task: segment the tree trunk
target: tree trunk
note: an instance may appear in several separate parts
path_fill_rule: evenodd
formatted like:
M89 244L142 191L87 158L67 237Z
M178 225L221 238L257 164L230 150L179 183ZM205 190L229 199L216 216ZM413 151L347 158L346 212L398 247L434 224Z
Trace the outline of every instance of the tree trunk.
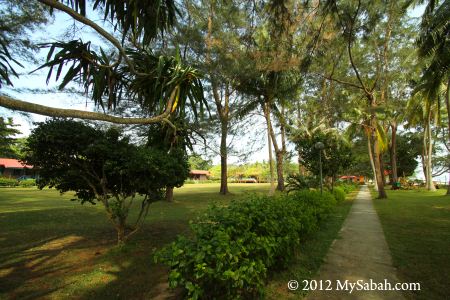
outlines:
M277 176L277 190L282 191L284 191L285 185L284 187L283 163L283 156L284 156L282 151L276 153L276 158Z
M173 202L173 195L174 187L167 186L166 188L165 199L168 202Z
M426 186L427 190L434 191L435 191L435 187L433 183L432 172L432 149L433 145L432 142L431 121L431 110L430 108L428 114L427 118L426 135L427 139L426 148L426 174L427 172L426 181Z
M225 119L221 123L221 142L220 146L221 166L221 179L220 194L225 195L230 191L228 191L227 178L227 142L228 124Z
M381 155L379 145L378 139L379 138L375 137L373 145L374 151L374 160L375 170L376 180L378 187L378 197L379 199L383 199L387 198L387 195L384 188L384 184L382 176L381 163L380 159Z
M371 142L371 138L370 133L367 137L368 143L368 152L371 165L371 166L373 173L374 187L377 192L378 190L378 186L376 178L377 178L376 173L374 159L372 147Z
M269 160L270 177L270 181L271 187L269 193L269 195L273 195L275 190L274 177L274 168L273 163L272 146L271 137L269 131L269 129L267 133L268 138L268 142Z
M446 98L446 105L448 121L448 146L446 147L450 147L450 78L447 83ZM449 178L447 191L446 195L450 195L450 172L449 174Z
M380 153L379 159L380 163L380 172L382 179L383 183L383 187L386 183L385 169L384 166L383 155Z
M125 232L125 225L120 223L116 225L117 237L117 243L118 245L122 245L125 244L126 239Z
M392 179L393 184L394 184L399 181L398 180L397 162L396 143L397 125L398 124L394 121L391 126L392 130L391 137L390 158L391 163ZM394 189L394 185L393 186Z
M220 96L219 92L219 88L216 82L213 72L211 70L210 75L213 95L221 125L221 142L220 146L221 166L221 184L219 193L223 195L228 194L227 173L227 139L229 119L229 102L231 93L229 89L229 85L225 83L225 92L224 99ZM206 43L207 52L206 53L206 61L209 65L211 63L211 59L210 54L212 42L213 14L214 14L212 2L211 4L208 19Z
M270 130L271 126L270 117L270 113L267 107L267 104L263 104L265 105L265 107L263 106L264 115L266 120L267 129L268 145L269 159L270 179L271 187L269 193L269 195L273 195L275 190L274 179L274 168L273 164L272 143Z
M266 120L268 130L270 137L272 145L273 144L275 151L277 163L277 190L283 191L284 189L284 184L283 165L284 153L283 149L279 148L273 128L270 116L270 99L266 99L266 101L264 105L264 112Z

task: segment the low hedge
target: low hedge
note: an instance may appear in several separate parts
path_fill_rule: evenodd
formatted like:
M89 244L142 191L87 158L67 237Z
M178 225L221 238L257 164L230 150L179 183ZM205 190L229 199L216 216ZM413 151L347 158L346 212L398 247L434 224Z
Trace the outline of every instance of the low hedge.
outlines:
M169 283L171 287L184 287L187 293L187 298L192 299L206 298L210 299L231 299L254 298L262 295L268 271L287 266L300 242L309 234L317 229L319 223L331 210L336 203L333 195L326 192L322 195L316 191L300 191L274 197L252 195L243 200L231 202L229 206L225 207L214 206L208 209L205 213L190 224L193 233L191 237L182 236L156 254L155 260L170 266Z
M340 187L334 187L333 191L332 192L337 202L340 203L344 201L345 201L346 196L346 192L345 192L344 188Z
M18 186L19 183L18 183L17 179L8 178L4 177L0 177L0 186L3 187L13 187Z
M17 186L24 187L29 187L36 186L36 180L34 179L28 179L19 181L16 179L12 178L0 177L0 187L19 187Z
M27 180L23 180L19 182L19 186L22 187L31 187L36 186L36 180L34 179L25 179Z
M352 183L341 182L336 184L336 187L339 187L343 189L346 194L347 192L347 194L354 191L358 189L358 185L353 183Z

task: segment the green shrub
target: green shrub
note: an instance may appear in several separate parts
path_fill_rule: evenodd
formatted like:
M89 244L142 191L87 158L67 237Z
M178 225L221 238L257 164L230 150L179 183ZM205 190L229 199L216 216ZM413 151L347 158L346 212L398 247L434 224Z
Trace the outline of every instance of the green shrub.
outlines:
M184 184L201 184L212 183L216 183L220 182L220 179L215 179L199 180L188 179L184 181Z
M4 177L0 177L0 186L5 187L14 187L18 185L18 183L17 179L8 178Z
M290 192L296 190L300 190L312 188L318 188L320 185L320 181L317 177L311 176L305 176L293 174L288 176L287 181L286 189Z
M19 186L22 187L29 187L36 186L36 180L34 179L28 179L20 181L19 182Z
M341 202L345 201L346 196L346 192L345 192L344 188L340 187L334 187L332 192L337 202L337 203L341 203Z
M347 194L358 189L358 185L354 183L340 182L338 183L334 186L342 188L346 194Z
M316 229L320 220L327 214L335 203L334 197L329 193L325 193L321 197L320 192L310 191L301 191L275 197L261 196L254 195L240 201L232 201L228 207L212 207L190 224L193 234L191 238L182 236L161 251L156 256L156 260L170 266L169 283L171 287L183 286L186 290L189 299L208 298L234 299L245 298L254 298L261 295L268 271L287 266L300 242L305 236Z

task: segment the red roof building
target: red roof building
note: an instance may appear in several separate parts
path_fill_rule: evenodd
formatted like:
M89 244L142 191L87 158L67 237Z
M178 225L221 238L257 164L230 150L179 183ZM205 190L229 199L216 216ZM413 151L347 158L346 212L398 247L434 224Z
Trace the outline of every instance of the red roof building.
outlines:
M210 175L210 172L205 170L191 170L189 174L189 178L193 180L207 180Z
M0 158L0 176L5 177L12 178L16 178L25 175L34 176L33 166L25 164L16 159L4 158Z

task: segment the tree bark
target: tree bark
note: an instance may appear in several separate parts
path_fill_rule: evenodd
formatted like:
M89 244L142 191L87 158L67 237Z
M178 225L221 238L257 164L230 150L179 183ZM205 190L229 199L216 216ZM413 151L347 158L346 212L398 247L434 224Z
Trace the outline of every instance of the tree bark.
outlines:
M174 187L167 186L166 188L165 199L168 202L173 202L174 188Z
M382 174L380 156L381 156L378 139L379 138L375 137L373 145L374 149L374 163L375 167L376 179L378 187L378 197L379 199L383 199L387 198L387 195L384 188L384 184Z
M427 174L428 176L426 169L427 171L425 159L426 157L426 150L425 136L425 132L424 135L423 139L424 143L422 152L421 156L422 170L425 178L425 182L427 182Z
M284 181L283 168L284 150L279 148L271 120L270 113L270 99L266 99L264 107L265 112L264 112L269 133L270 135L272 145L273 144L276 156L277 170L277 190L282 191L284 190Z
M122 245L125 244L126 239L125 232L125 228L124 224L117 223L119 224L116 225L117 237L117 243L118 245Z
M268 108L267 109L268 104L266 102L263 106L264 115L266 120L267 130L268 145L269 159L270 179L271 189L270 187L269 195L273 195L275 190L274 179L274 170L273 161L272 146L272 142L270 130L271 126L270 117L270 112Z
M450 147L450 78L447 83L446 96L445 102L447 111L448 123L448 147ZM450 171L449 173L449 177L448 186L447 190L446 195L450 195Z
M386 183L385 169L384 167L383 156L380 151L380 158L379 156L380 166L380 173L382 178L383 184L384 186Z
M435 191L435 187L433 183L432 172L432 149L433 145L432 142L431 121L431 109L430 107L427 118L426 133L426 165L426 174L427 172L426 181L426 186L427 190L434 191Z
M376 173L374 160L373 151L371 143L371 138L370 134L367 135L368 147L368 152L371 165L371 166L373 173L373 177L375 190L378 191L378 186L376 178L377 178Z
M276 154L276 158L277 178L277 190L282 191L284 191L285 186L284 185L284 176L283 172L284 168L283 164L284 160L284 154L282 151L278 151Z
M392 132L391 133L391 137L390 158L391 164L392 178L391 176L394 185L398 180L397 159L396 146L397 124L394 120L391 125Z
M177 86L172 92L164 112L158 116L146 118L126 118L114 116L98 112L94 112L70 109L63 109L46 106L32 103L15 99L4 95L0 95L0 106L13 110L17 110L52 117L60 117L75 118L89 120L95 120L108 122L118 124L148 124L164 122L171 124L168 118L170 115L176 93L179 88Z
M220 194L224 195L228 194L227 175L227 140L228 126L228 122L224 121L221 121L221 142L220 146L221 166L221 179Z

